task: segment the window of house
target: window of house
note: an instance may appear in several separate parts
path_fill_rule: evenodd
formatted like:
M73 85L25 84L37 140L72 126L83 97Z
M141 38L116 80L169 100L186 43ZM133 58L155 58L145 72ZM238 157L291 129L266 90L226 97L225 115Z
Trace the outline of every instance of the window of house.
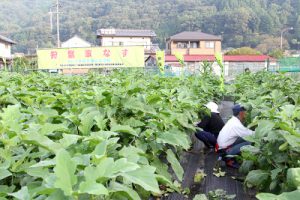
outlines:
M191 42L190 44L190 48L199 48L199 43L197 42Z
M206 48L214 48L215 46L215 42L211 41L208 41L204 44L206 44Z
M119 46L124 46L124 42L119 42Z
M185 49L188 48L188 43L186 42L178 42L177 44L177 48L181 49Z
M9 47L9 46L6 42L5 44L5 48L8 49Z

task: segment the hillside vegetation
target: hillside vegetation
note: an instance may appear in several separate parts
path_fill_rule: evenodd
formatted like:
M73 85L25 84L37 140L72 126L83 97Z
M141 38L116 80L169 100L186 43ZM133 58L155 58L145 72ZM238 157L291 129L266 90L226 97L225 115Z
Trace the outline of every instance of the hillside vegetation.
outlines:
M280 31L286 27L293 26L294 30L284 34L288 41L284 43L285 47L296 49L300 47L300 0L166 0L162 1L158 0L91 0L87 1L83 0L61 0L61 40L64 41L76 34L93 43L96 44L96 30L100 28L124 28L151 29L155 30L158 36L155 42L164 47L166 38L173 34L186 30L197 30L201 29L204 32L223 36L224 40L223 47L235 47L248 46L258 48L263 54L279 47L280 43ZM18 42L15 50L24 52L33 51L37 47L52 47L55 43L55 26L51 33L48 13L51 6L55 5L55 0L2 0L0 3L0 33L10 37Z

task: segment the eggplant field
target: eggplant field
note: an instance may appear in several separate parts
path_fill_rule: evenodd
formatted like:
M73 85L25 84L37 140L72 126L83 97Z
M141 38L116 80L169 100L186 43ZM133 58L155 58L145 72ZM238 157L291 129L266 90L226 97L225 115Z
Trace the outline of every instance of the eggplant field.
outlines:
M152 196L160 196L167 191L181 191L168 170L169 165L178 181L182 181L183 170L179 163L178 158L179 153L190 148L190 135L196 131L193 122L199 118L199 112L205 112L202 105L208 100L220 98L219 88L214 86L219 84L218 79L211 76L199 76L183 78L167 78L156 76L149 76L139 72L131 74L125 73L116 73L109 76L90 75L86 76L51 76L39 73L27 75L2 73L0 79L0 92L1 117L0 126L1 133L0 142L0 199L84 199L146 199ZM161 189L162 184L165 189Z
M255 134L246 138L253 145L243 147L239 160L242 164L238 173L242 175L245 188L253 188L256 192L256 198L261 200L286 199L299 199L300 192L300 83L283 74L274 74L266 72L240 74L232 84L220 87L220 78L210 74L176 77L167 77L156 75L149 75L142 72L129 72L120 71L107 75L91 74L83 76L74 76L52 75L41 73L22 74L14 73L0 73L0 200L8 199L31 200L83 200L87 199L102 200L136 200L161 199L172 193L187 194L189 189L181 187L185 171L180 162L182 153L192 149L192 137L196 131L195 122L199 121L208 111L204 105L209 101L221 102L224 96L230 96L235 102L245 105L248 111L247 126L255 131ZM199 194L193 199L234 199L234 194L229 197L220 197L217 190L207 197L203 194ZM202 180L207 175L200 175Z

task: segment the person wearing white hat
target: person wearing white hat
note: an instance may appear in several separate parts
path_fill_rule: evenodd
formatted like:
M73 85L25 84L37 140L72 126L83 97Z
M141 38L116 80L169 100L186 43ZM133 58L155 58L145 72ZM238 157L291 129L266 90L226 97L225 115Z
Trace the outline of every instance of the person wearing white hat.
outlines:
M218 106L217 104L213 102L209 102L204 106L210 110L210 115L206 115L197 125L199 128L203 129L202 131L198 131L195 133L196 137L204 143L206 147L210 148L214 148L217 142L217 138L220 132L224 125L224 123L221 117L220 118L220 113L218 110Z

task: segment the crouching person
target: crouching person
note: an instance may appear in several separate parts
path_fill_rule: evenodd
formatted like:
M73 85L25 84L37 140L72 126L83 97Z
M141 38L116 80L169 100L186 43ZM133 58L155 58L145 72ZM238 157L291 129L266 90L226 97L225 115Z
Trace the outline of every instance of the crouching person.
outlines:
M198 131L195 133L196 137L204 143L207 148L211 149L215 148L215 146L217 142L217 138L221 129L223 128L224 124L223 120L222 119L218 110L218 106L215 102L210 102L205 105L208 109L209 109L211 113L203 118L200 123L196 125L200 128L204 130L202 131Z
M238 168L239 166L234 157L237 155L240 155L241 151L241 147L242 147L246 145L250 145L251 143L244 140L243 138L247 136L252 135L254 132L243 125L244 120L245 122L246 114L246 109L242 106L238 104L233 107L233 116L225 125L220 132L219 137L218 135L217 141L218 151L222 154L225 161L226 161L226 165L234 168Z

